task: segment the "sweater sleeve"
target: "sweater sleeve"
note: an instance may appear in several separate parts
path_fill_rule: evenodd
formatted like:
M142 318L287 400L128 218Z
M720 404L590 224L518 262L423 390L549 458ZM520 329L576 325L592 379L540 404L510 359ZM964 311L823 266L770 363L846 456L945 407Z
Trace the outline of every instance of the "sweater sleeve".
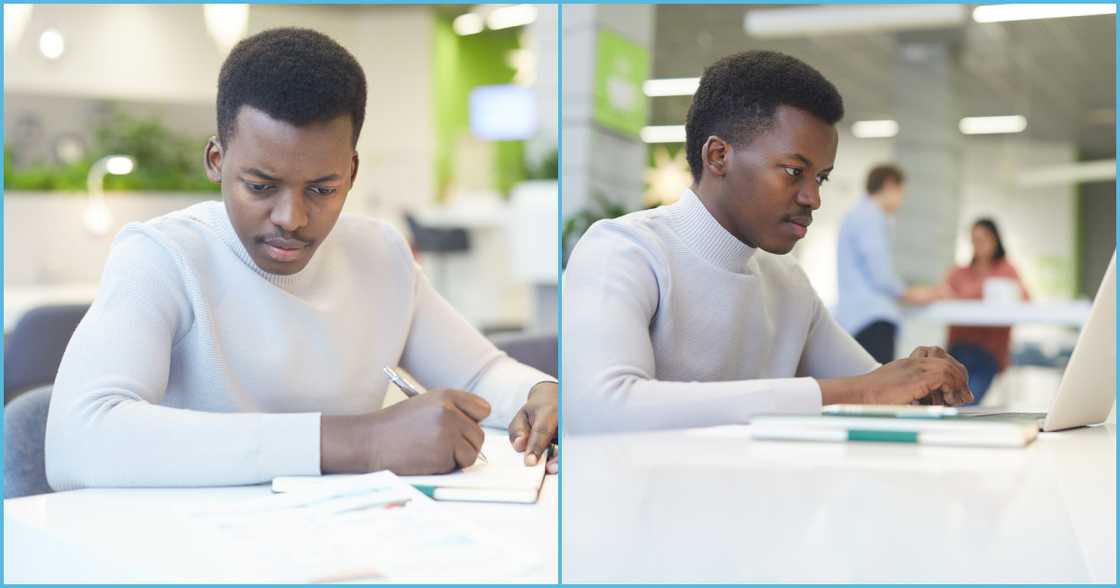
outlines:
M148 236L134 229L127 229L115 241L95 300L67 346L53 389L45 438L45 464L49 484L56 490L96 487L237 485L264 482L281 475L319 475L319 414L219 414L160 406L166 391L173 347L191 328L194 316L181 273L177 270L174 256Z
M882 366L857 341L836 322L813 289L806 276L802 273L804 288L811 298L813 307L813 318L798 368L798 375L822 379L851 377L865 374Z
M463 389L479 395L490 403L492 411L481 425L505 429L526 401L531 387L540 382L556 382L555 378L514 360L498 349L480 333L441 296L432 287L418 265L413 264L415 303L411 325L400 365L427 388L454 388Z
M659 300L656 254L626 235L619 234L601 223L591 228L575 248L563 278L563 364L565 432L579 433L680 428L745 423L755 414L768 413L810 414L821 411L821 391L815 380L807 377L714 382L656 380L655 358L649 331Z

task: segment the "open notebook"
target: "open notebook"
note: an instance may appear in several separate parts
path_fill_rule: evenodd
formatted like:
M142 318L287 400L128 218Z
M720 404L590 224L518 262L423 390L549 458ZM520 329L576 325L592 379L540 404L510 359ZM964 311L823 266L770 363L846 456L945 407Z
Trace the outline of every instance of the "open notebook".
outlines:
M404 481L436 500L517 503L535 503L545 476L545 458L534 467L524 466L524 456L513 449L504 430L484 429L486 437L482 448L488 462L477 461L471 466L449 474L425 476L400 476ZM272 490L279 493L320 489L337 484L351 484L367 475L291 476L275 478L272 483Z

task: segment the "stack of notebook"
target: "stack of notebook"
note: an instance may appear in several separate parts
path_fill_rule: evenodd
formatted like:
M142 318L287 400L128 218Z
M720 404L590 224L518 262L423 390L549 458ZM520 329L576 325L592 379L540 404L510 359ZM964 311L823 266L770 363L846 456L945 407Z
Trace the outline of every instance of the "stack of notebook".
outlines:
M857 441L907 443L934 445L995 447L1024 447L1036 438L1039 430L1037 420L1007 419L975 419L958 417L954 410L943 407L891 407L846 405L826 408L825 414L818 416L770 415L755 416L751 424L751 434L754 439L839 442Z

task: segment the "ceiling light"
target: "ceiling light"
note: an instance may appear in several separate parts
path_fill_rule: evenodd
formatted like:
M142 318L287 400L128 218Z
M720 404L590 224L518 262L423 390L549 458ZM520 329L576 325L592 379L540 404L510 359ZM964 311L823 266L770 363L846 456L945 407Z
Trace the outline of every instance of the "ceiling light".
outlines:
M674 96L689 96L695 93L699 84L700 78L696 77L689 78L678 78L654 79L645 81L643 85L643 90L646 96L651 97Z
M203 6L205 23L208 31L223 53L228 53L245 34L248 26L250 8L248 4L207 4Z
M897 121L891 120L864 120L853 123L851 129L853 136L860 138L889 138L898 135L899 127Z
M479 14L473 13L465 13L455 18L452 23L452 27L455 33L461 36L466 36L476 34L481 32L485 29L483 19Z
M963 6L954 4L932 4L928 5L890 5L824 6L753 10L746 11L743 23L744 29L749 36L760 38L802 37L811 35L878 32L955 27L964 22L967 14Z
M1097 3L1095 4L1004 4L977 6L973 12L973 19L979 23L987 23L1071 17L1095 15L1116 14L1116 5L1112 3Z
M967 117L960 119L959 128L962 133L969 135L1018 133L1024 131L1027 127L1027 121L1025 117L1020 115L1011 115L1007 116Z
M665 125L661 126L644 126L640 132L640 136L643 142L648 143L682 143L686 141L686 136L685 125Z
M65 42L62 34L57 29L48 29L42 33L39 39L39 49L43 56L51 60L56 60L60 58L65 50Z
M486 17L486 23L489 28L495 30L527 25L535 21L537 14L537 9L534 5L528 4L519 4L500 7L495 9Z

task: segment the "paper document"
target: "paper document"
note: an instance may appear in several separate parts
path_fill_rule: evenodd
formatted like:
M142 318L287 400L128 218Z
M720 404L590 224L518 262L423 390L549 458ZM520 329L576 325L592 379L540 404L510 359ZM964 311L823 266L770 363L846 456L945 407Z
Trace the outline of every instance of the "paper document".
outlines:
M442 583L451 582L493 583L517 578L539 566L539 558L448 511L392 473L387 471L357 477L348 484L321 485L281 494L273 494L213 506L188 518L192 533L212 545L225 545L211 563L222 570L222 581L262 583L370 581Z
M436 500L523 503L535 503L544 480L546 459L541 459L537 465L530 467L524 466L524 454L515 452L505 430L483 429L486 436L482 450L488 456L488 462L477 461L471 466L449 474L425 476L400 476L404 481ZM272 492L282 493L327 488L335 488L359 481L366 475L296 476L277 477L272 481Z

